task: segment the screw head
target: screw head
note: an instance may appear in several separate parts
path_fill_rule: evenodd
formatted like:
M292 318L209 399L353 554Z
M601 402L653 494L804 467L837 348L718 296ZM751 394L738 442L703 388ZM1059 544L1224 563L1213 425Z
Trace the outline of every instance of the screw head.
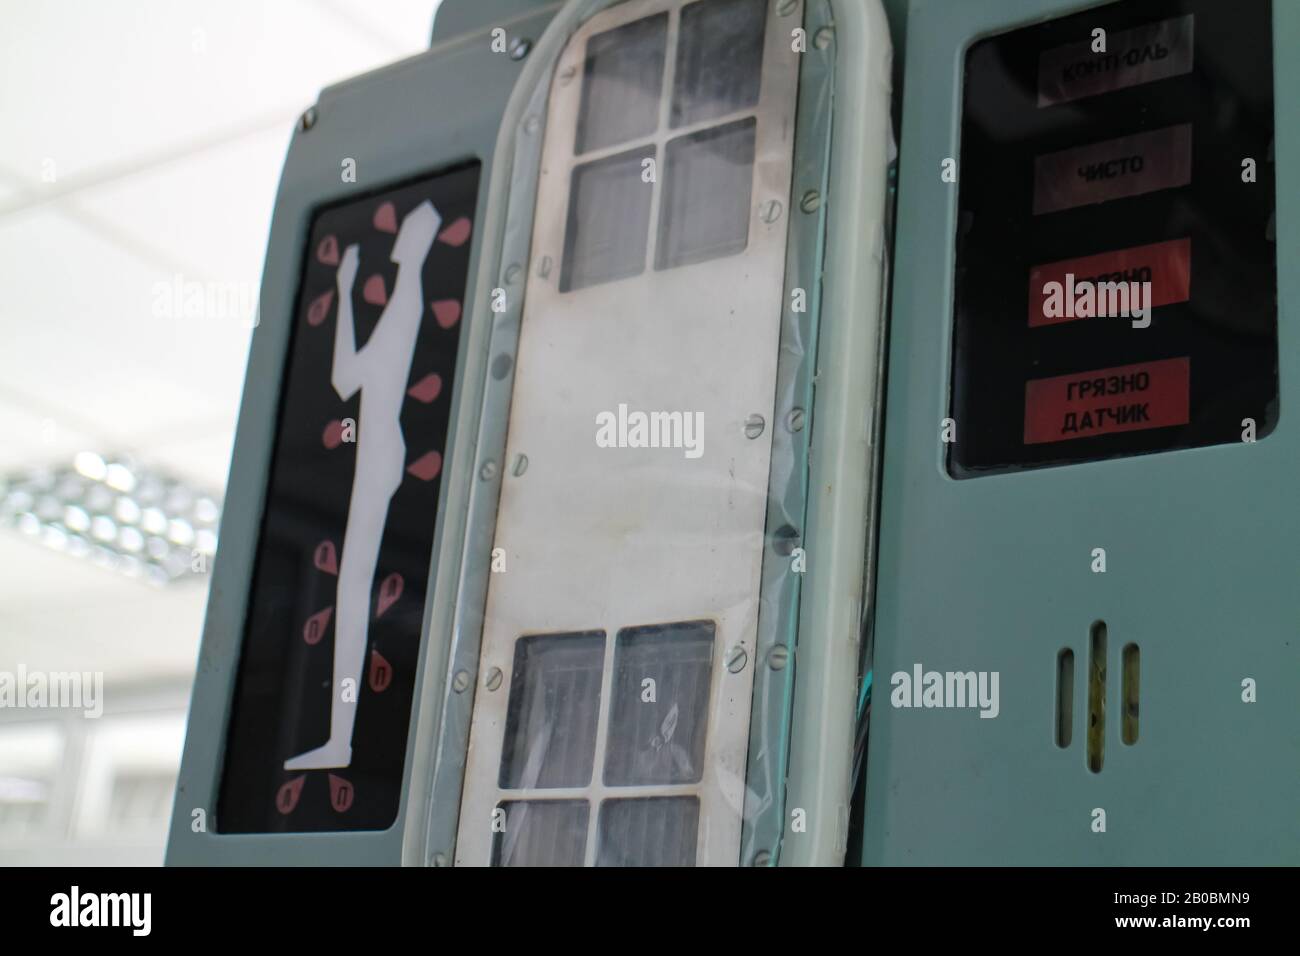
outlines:
M513 263L507 267L504 277L506 284L513 284L518 278L520 271L520 266Z
M453 678L452 685L454 691L459 694L464 692L469 688L471 680L470 675L467 671L462 669L456 672Z
M436 852L433 856L432 860L434 867L446 867L448 864L448 858L446 854L442 852Z
M300 127L304 132L309 130L316 124L318 117L318 112L314 106L304 111L300 118Z
M783 644L777 644L771 648L767 656L768 665L772 670L777 671L784 669L787 665L789 657L789 650L787 646Z
M771 861L771 854L765 850L760 850L753 858L752 865L756 867L765 867L770 865Z
M805 411L801 408L796 407L789 412L786 419L787 428L793 433L797 433L803 429L805 424Z
M496 691L501 687L503 680L503 671L498 667L492 667L488 672L485 681L485 686L488 691Z
M571 65L563 68L558 75L558 80L561 86L568 85L576 77L577 68Z
M790 15L796 9L798 0L779 0L777 7L777 14L782 17Z
M747 662L747 653L742 646L736 645L731 648L727 653L725 660L725 665L728 671L732 673L738 673L743 670Z
M817 210L820 206L820 195L818 191L814 190L810 190L805 192L801 200L800 207L804 213L811 213Z
M744 424L744 433L748 439L756 439L763 434L765 427L765 420L761 415L755 414L751 414L746 420Z
M532 49L532 40L522 37L517 37L511 43L509 50L509 55L512 60L517 61L524 59Z
M814 43L817 48L823 50L827 49L832 43L834 36L834 30L831 26L826 26L817 31L814 38Z
M760 209L760 217L765 223L772 224L779 220L783 212L783 206L781 202L776 200L767 200L762 205Z
M524 129L527 134L535 134L539 128L540 124L538 117L536 115L527 117L524 123Z
M497 467L495 461L489 460L484 462L480 469L480 478L485 481L493 479L497 472Z
M540 278L547 279L551 274L553 267L553 260L548 256L542 256L538 263L537 273Z
M521 453L516 455L512 468L512 474L516 477L520 477L524 475L528 467L529 462L526 455Z

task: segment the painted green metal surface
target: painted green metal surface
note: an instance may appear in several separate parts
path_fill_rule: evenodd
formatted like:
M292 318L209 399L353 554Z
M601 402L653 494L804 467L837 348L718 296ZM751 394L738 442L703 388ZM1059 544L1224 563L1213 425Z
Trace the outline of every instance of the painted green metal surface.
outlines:
M863 859L864 864L1294 864L1300 861L1300 594L1300 521L1295 476L1299 473L1300 275L1290 264L1300 252L1300 195L1287 184L1300 159L1300 4L1275 2L1277 212L1281 417L1275 432L1255 444L1226 445L954 482L945 472L939 426L948 409L957 189L940 181L941 160L958 156L964 53L976 39L1097 5L1071 0L914 0L907 19L907 58L875 635L876 700L870 732ZM1118 719L1108 721L1105 769L1092 774L1081 757L1086 698L1074 687L1075 746L1058 750L1053 739L1056 653L1065 645L1084 648L1092 621L1108 622L1111 675L1118 675L1118 647L1132 640L1141 645L1141 739L1134 747L1120 746ZM890 675L918 663L929 669L1000 672L1000 715L986 720L969 710L890 708ZM1108 573L1091 573L1090 552L1100 546L1108 552ZM1258 681L1258 702L1242 702L1242 680ZM1118 679L1108 681L1108 711L1118 713ZM1093 832L1094 809L1106 810L1107 832Z

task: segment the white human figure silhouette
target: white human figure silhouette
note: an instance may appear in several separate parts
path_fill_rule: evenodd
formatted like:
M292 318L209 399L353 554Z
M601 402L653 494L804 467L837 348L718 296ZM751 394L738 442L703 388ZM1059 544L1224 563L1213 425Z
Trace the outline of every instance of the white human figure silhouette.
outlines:
M351 764L352 743L368 629L371 593L391 498L403 479L406 451L400 420L412 359L425 308L421 272L442 220L432 204L426 200L404 218L389 259L399 266L393 293L366 345L357 350L351 297L359 262L358 245L349 245L342 257L337 275L339 302L331 382L344 402L360 391L355 471L338 572L329 737L325 745L284 761L285 770L346 768ZM351 680L351 693L344 700L344 682Z

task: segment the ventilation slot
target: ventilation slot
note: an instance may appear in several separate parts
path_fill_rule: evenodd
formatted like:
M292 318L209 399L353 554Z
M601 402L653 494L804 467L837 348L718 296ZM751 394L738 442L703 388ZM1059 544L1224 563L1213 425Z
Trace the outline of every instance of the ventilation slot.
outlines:
M1101 771L1104 757L1105 725L1106 648L1107 640L1107 628L1104 622L1099 621L1092 624L1088 673L1088 716L1086 756L1088 768L1095 773Z
M1121 727L1121 739L1125 745L1132 745L1137 742L1139 733L1140 652L1137 645L1129 643L1122 651L1122 691L1123 709Z
M1056 743L1059 748L1068 748L1072 740L1073 720L1074 653L1069 647L1059 651L1057 662L1056 716Z

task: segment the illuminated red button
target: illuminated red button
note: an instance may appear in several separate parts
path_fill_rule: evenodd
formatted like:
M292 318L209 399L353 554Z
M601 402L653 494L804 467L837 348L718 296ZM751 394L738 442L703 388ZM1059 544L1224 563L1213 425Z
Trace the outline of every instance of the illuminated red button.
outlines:
M1062 315L1049 315L1047 307L1049 296L1047 288L1057 282L1068 300L1067 276L1072 275L1075 289L1083 282L1097 283L1120 282L1151 282L1151 308L1189 301L1190 294L1191 239L1179 239L1035 266L1031 271L1029 282L1029 323L1031 327L1068 322L1080 317L1071 309L1061 309Z
M1189 422L1190 358L1178 358L1079 373L1027 382L1024 439L1026 445L1056 442L1107 434L1181 425Z

